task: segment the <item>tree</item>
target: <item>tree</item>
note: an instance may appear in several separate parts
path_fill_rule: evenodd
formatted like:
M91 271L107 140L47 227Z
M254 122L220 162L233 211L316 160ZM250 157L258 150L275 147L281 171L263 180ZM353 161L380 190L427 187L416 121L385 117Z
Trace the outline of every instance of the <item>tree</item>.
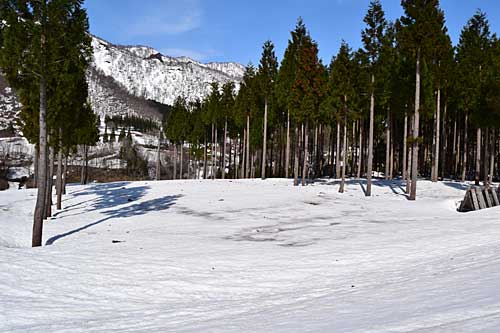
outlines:
M428 58L436 41L436 37L442 27L444 20L444 15L442 11L439 7L439 0L402 0L401 4L405 13L401 18L400 42L415 60L415 110L413 120L413 133L412 142L411 185L409 199L416 200L417 178L418 174L419 156L418 150L419 146L420 114L419 114L421 105L420 101L421 79L421 61Z
M244 142L243 146L242 171L242 178L249 178L250 174L250 144L251 140L250 121L258 112L256 77L255 69L251 63L246 68L244 73L243 80L240 86L240 89L235 101L236 115L236 123L240 126L244 128L243 132Z
M304 137L304 142L303 146L304 154L302 173L302 185L306 185L306 181L309 169L309 153L308 149L309 143L309 125L314 124L319 118L319 107L324 94L325 78L324 68L318 57L318 46L316 42L312 40L309 34L306 34L299 48L298 56L296 66L295 79L292 86L290 104L290 112L296 124L302 124Z
M224 120L224 137L223 141L222 164L222 179L225 179L226 159L226 148L228 133L228 123L234 115L233 114L234 109L235 105L235 86L234 82L228 82L223 85L222 90L221 102L222 116Z
M342 155L341 182L339 192L343 193L344 189L346 170L346 157L348 149L347 142L347 136L348 120L356 117L354 111L356 107L356 100L355 79L353 75L353 63L351 50L348 44L343 40L338 53L332 60L330 67L329 94L331 102L331 109L334 110L337 123L343 127L343 139L341 155ZM340 142L336 143L340 146Z
M280 109L286 111L286 121L287 125L285 163L285 176L287 179L289 175L290 163L290 109L292 101L290 92L295 81L297 62L301 45L307 34L306 28L301 17L299 18L294 31L291 32L291 39L290 39L278 72L276 82L276 91L277 103ZM297 157L299 147L298 146L298 128L296 123L295 125L295 141L297 146L295 150L296 154L295 160L298 163ZM294 183L298 184L298 164L294 169Z
M476 127L476 146L475 181L477 186L479 184L480 174L481 152L481 127L489 127L488 118L483 112L485 110L480 107L482 96L482 89L485 85L487 75L491 42L491 37L489 24L486 18L486 14L478 10L462 30L457 48L457 56L458 70L461 76L459 83L461 102L461 106L466 116L472 116L470 118ZM464 151L465 155L468 152Z
M363 21L368 25L362 33L362 38L366 54L367 52L370 65L371 82L370 97L370 112L369 135L367 170L367 183L366 196L371 196L372 180L373 147L374 125L375 92L375 78L379 59L382 47L386 25L386 21L384 17L384 12L380 0L371 0L368 11Z
M269 40L264 43L262 55L259 66L257 77L260 93L264 100L263 142L262 147L262 157L261 178L266 179L266 172L267 158L266 151L268 122L269 102L274 106L274 85L276 80L278 69L278 62L274 50L274 44Z
M81 8L83 1L79 0L62 0L58 1L40 0L23 1L5 0L1 2L0 20L2 24L1 33L0 65L10 85L17 91L24 106L23 111L23 118L29 126L28 135L31 142L38 144L39 149L37 199L34 218L32 246L40 246L42 241L43 219L46 208L47 181L48 177L47 170L48 160L47 156L48 144L48 136L47 119L52 116L48 111L48 106L55 91L54 82L58 82L62 76L71 73L67 63L73 61L78 57L87 58L89 48L88 25L85 11ZM71 50L71 54L63 54L60 50ZM73 47L66 47L71 42Z

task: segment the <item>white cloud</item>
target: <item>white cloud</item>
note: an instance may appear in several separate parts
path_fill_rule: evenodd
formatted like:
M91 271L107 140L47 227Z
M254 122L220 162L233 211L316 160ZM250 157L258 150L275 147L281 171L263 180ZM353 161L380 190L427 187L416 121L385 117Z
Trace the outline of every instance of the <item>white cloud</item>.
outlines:
M133 36L162 35L176 35L191 31L201 26L202 20L202 10L197 0L191 0L175 3L170 1L162 2L158 1L156 6L149 6L144 13L139 13L138 19L129 26L129 34Z
M182 48L164 48L159 51L164 55L174 57L188 57L194 60L199 61L204 61L208 59L209 57L213 56L217 53L216 52L212 50L205 52L194 50Z

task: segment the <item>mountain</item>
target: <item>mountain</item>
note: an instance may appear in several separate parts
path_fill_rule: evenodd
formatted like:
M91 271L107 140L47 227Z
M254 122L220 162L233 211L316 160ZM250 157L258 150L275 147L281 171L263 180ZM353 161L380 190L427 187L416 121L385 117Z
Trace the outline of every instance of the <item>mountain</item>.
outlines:
M187 57L169 57L150 47L144 46L126 46L116 45L92 35L92 44L94 52L93 60L87 74L90 98L94 111L102 118L107 115L122 115L126 114L159 120L162 113L179 96L183 96L190 100L201 99L210 92L210 84L215 81L221 84L231 81L235 82L237 87L243 76L244 66L236 63L211 63L203 64ZM9 88L0 72L0 131L11 127L21 107L14 92Z
M94 51L94 59L90 72L102 78L105 77L110 78L125 91L131 95L147 100L151 100L171 106L178 96L184 96L190 101L204 98L210 91L210 84L215 81L221 84L231 81L235 82L238 88L244 72L244 66L236 63L213 63L203 64L187 57L169 57L150 47L142 46L125 46L115 45L97 37L93 37L92 44ZM90 75L91 94L95 110L100 114L106 114L110 112L102 109L108 106L101 104L101 99L97 100L99 87L94 76Z
M11 132L11 128L16 126L15 121L17 115L21 108L21 106L15 93L8 85L4 77L0 74L0 136L2 136L2 132Z

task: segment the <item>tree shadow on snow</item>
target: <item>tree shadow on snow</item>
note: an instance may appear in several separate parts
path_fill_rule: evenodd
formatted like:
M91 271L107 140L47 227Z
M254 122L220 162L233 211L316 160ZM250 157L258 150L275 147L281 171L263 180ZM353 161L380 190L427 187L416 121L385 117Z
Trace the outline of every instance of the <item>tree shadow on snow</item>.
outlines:
M404 181L396 179L390 180L372 178L372 186L383 188L389 188L394 194L403 196L407 197L404 186ZM345 180L345 185L359 185L364 194L366 195L367 187L367 179L351 178ZM331 179L318 179L314 182L324 185L334 185L339 186L342 181L339 179L329 180Z
M455 189L460 190L466 191L471 185L467 183L463 183L459 181L453 181L449 180L451 181L441 181L441 183L447 186Z
M125 204L129 202L135 201L145 196L150 187L146 186L126 187L131 182L119 182L115 183L100 183L92 184L84 188L68 194L71 195L70 199L85 196L95 196L87 200L79 201L75 204L69 205L64 207L64 210L60 211L53 215L53 218L57 218L64 214L63 218L82 214L80 212L71 215L65 214L71 211L79 209L82 205L88 204L88 208L84 209L83 212L87 212L102 209L110 208Z
M132 217L146 214L153 211L161 211L169 209L182 195L172 195L133 204L101 212L101 213L108 216L97 221L59 235L55 235L46 241L46 245L51 245L60 239L82 231L107 221L111 219ZM115 202L115 206L121 204ZM133 190L133 188L129 188L129 190Z

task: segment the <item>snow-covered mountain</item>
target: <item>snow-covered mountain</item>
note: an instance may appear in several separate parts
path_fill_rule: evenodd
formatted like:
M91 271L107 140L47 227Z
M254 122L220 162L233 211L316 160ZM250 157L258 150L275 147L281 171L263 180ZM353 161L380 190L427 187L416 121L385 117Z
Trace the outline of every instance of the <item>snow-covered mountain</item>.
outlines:
M14 91L9 87L4 77L0 74L0 132L5 131L13 126L16 126L15 118L16 119L21 106Z
M142 46L125 46L115 45L100 38L93 36L92 41L94 52L94 59L88 71L89 92L91 101L94 111L102 117L108 115L129 114L158 120L165 105L172 105L177 96L183 96L190 100L201 99L210 92L210 84L215 81L221 84L231 81L235 82L237 87L243 76L244 66L236 63L213 63L203 64L187 57L169 57L150 47ZM7 85L0 72L0 130L8 128L15 122L20 105L13 91Z
M190 100L205 97L210 91L210 84L215 81L221 83L232 81L238 84L243 76L244 66L236 63L212 63L204 64L186 57L175 58L164 55L152 48L144 46L122 46L114 45L97 37L93 37L94 60L93 67L107 76L111 77L133 95L165 104L172 105L175 99L181 95Z

